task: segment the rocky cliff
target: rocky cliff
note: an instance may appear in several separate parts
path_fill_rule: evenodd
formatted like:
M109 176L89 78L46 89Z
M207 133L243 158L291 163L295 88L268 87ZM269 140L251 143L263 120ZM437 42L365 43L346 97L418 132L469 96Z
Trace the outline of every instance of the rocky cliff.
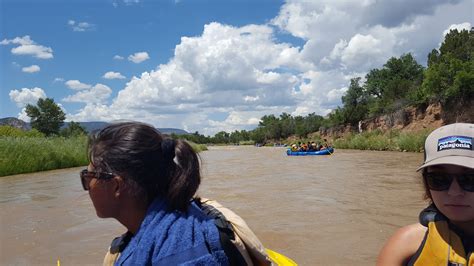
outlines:
M436 128L446 124L449 124L457 122L474 123L474 99L472 99L468 102L463 104L459 103L448 107L444 107L440 104L432 104L425 107L408 107L389 114L387 114L362 121L356 126L347 125L334 127L325 129L320 129L320 135L331 138L336 138L344 135L350 132L358 132L371 131L377 129L384 131L392 129L395 129L403 131L417 131L428 128Z

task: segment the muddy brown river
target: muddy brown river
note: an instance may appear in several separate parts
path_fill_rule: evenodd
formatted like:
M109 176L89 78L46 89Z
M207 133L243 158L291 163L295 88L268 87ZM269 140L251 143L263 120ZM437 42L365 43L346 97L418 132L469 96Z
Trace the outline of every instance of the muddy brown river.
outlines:
M287 157L284 148L227 146L213 148L200 154L203 162L203 181L199 191L200 196L215 199L242 216L267 247L285 254L301 265L373 265L380 249L387 238L400 226L416 222L419 211L426 205L422 198L421 182L415 172L416 167L421 163L423 155L416 153L338 150L330 156ZM84 167L29 174L0 177L0 265L56 265L58 258L62 265L100 265L107 248L114 236L121 234L125 229L114 219L98 219L88 195L81 187L78 173Z

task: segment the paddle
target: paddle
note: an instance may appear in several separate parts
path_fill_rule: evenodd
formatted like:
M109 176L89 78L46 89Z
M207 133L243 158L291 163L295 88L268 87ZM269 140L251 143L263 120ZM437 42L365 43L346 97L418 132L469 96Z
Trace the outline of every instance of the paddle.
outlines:
M328 144L327 139L324 139L324 146L327 148L324 148L328 151L329 155L333 155L332 154L330 150L330 146Z
M332 152L331 154L330 147L328 146L324 149L328 151L329 155L332 155L334 153Z
M332 154L328 146L326 149L328 151L329 155L332 155L333 153Z

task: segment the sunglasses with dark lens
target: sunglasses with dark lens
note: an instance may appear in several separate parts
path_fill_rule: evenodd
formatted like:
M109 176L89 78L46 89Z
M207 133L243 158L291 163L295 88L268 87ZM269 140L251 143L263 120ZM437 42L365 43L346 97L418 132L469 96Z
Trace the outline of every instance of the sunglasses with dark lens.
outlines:
M456 178L457 182L462 189L469 192L474 192L474 173L458 174L436 173L423 173L423 176L426 181L428 188L435 191L439 191L448 190L450 187L454 178Z
M81 182L84 190L89 190L89 184L91 180L93 178L105 180L113 178L115 175L112 173L99 172L89 171L86 169L85 169L80 172L80 174Z

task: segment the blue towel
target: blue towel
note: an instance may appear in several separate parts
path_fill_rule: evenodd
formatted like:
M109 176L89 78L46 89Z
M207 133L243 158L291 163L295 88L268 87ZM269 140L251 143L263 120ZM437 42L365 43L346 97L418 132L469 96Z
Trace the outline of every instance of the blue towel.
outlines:
M191 204L186 213L176 211L172 212L168 211L165 201L157 198L151 205L147 211L146 215L137 233L123 251L115 265L229 265L228 260L221 246L218 229L216 227L213 220L206 216L195 203Z

